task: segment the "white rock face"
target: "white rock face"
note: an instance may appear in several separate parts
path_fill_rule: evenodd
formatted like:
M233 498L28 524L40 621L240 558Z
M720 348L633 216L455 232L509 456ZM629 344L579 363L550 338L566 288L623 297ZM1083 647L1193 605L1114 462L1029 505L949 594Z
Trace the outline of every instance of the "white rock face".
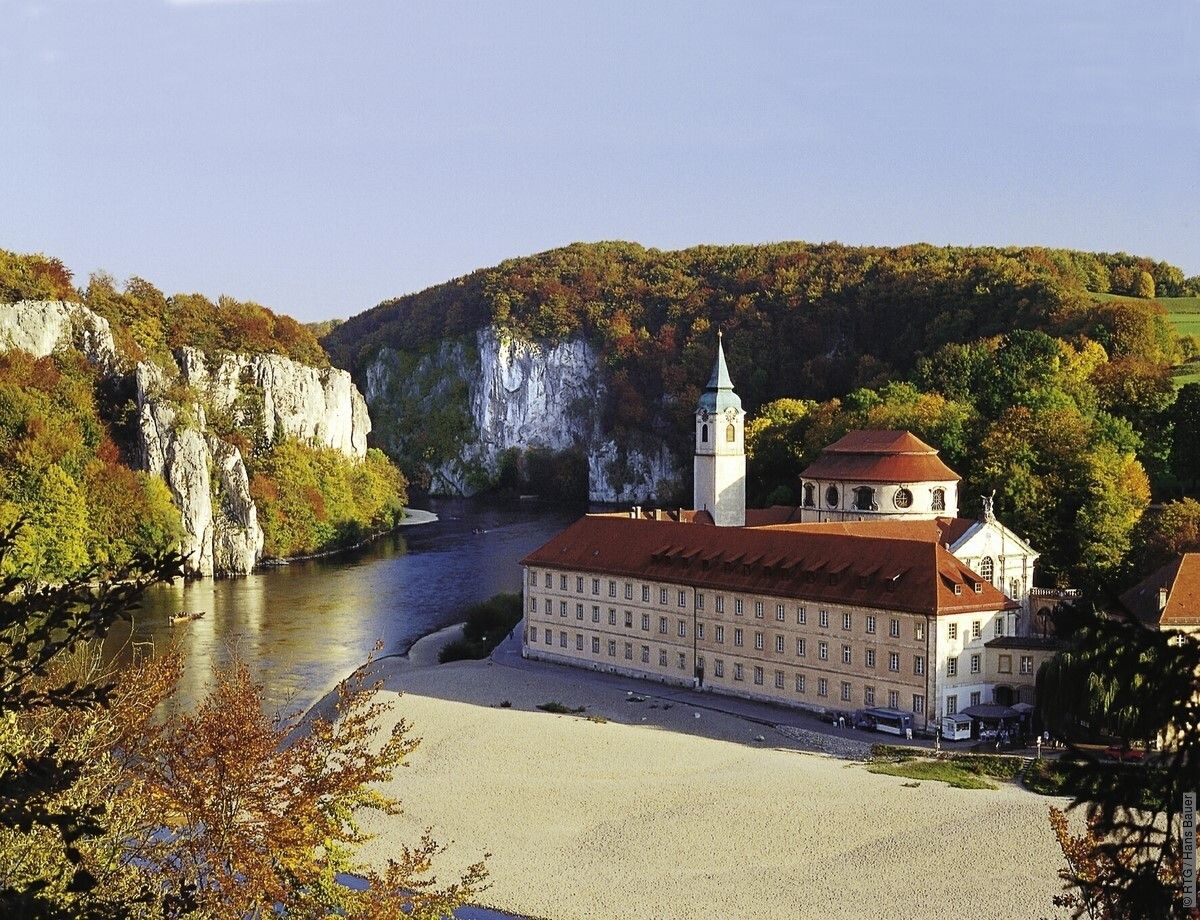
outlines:
M267 441L285 436L335 449L353 457L364 458L371 425L366 402L347 372L336 368L313 368L282 356L270 354L225 354L210 374L203 352L192 348L182 348L176 355L183 381L206 394L215 408L234 412L240 423L261 425ZM248 417L251 411L242 401L247 395L253 396L255 410L261 403L261 419Z
M476 333L473 350L463 342L445 343L415 363L408 381L401 379L397 355L384 348L365 369L365 393L375 418L425 412L447 397L457 379L469 383L467 403L471 436L458 457L438 462L432 469L431 490L451 494L470 494L477 489L475 472L497 475L501 453L512 448L583 449L589 465L589 500L600 502L657 501L679 476L679 463L664 447L646 452L627 446L622 454L612 436L602 430L599 412L606 386L595 348L581 338L549 346L501 334L487 326Z
M91 362L108 371L115 370L117 363L117 350L108 321L81 304L62 301L23 301L9 304L0 304L0 351L19 349L43 358L62 348L76 348Z

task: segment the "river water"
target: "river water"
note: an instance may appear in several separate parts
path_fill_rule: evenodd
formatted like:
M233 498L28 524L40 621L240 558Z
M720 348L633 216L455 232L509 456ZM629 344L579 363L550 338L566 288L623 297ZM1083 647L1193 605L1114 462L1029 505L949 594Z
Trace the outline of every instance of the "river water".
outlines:
M416 639L460 620L463 607L501 592L520 590L519 560L579 516L586 509L553 507L531 502L491 503L475 500L431 499L421 504L439 515L438 522L405 527L358 550L325 559L305 561L240 578L183 581L151 589L129 627L117 629L108 640L127 657L136 643L151 643L159 649L177 642L184 657L184 676L174 706L190 708L210 684L214 667L240 655L263 686L267 710L289 712L308 708L365 659L377 640L383 643L381 654L404 653ZM203 618L171 627L169 617L182 611L205 611Z

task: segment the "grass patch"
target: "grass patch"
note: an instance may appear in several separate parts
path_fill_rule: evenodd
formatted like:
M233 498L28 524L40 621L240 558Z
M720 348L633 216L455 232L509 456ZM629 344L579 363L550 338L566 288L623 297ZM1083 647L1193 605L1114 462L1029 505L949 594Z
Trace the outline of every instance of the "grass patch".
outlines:
M499 643L520 621L522 616L521 595L513 593L501 593L484 602L470 606L463 612L466 620L462 637L446 645L439 653L439 662L444 663L457 660L486 658Z
M912 759L896 762L884 762L868 764L868 770L873 773L895 776L920 781L942 781L956 788L969 789L996 789L995 785L987 779L975 772L949 761L922 759Z
M567 706L557 701L550 701L539 705L535 708L551 713L564 715L569 714L573 715L581 714L587 710L585 706L573 708Z

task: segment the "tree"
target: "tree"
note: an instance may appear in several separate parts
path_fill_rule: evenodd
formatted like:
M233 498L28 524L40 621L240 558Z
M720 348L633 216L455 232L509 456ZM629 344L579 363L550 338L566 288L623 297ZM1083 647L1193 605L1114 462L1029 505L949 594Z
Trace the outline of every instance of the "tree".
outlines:
M1137 277L1135 285L1135 296L1142 298L1155 298L1155 284L1153 276L1147 271L1141 271Z
M1051 819L1069 862L1063 875L1070 889L1060 902L1095 917L1158 920L1181 916L1181 891L1176 875L1180 854L1179 824L1182 793L1198 788L1200 778L1200 642L1181 633L1151 629L1131 621L1077 611L1072 615L1078 624L1066 648L1046 664L1037 677L1038 714L1045 725L1072 749L1067 765L1068 787L1079 790L1070 806L1087 814L1088 831L1083 839L1070 837L1058 819ZM1119 765L1103 762L1095 747L1083 747L1084 742L1116 738L1124 748L1134 742L1159 742L1162 748L1140 763Z
M1135 556L1138 572L1150 572L1184 552L1200 552L1200 502L1190 498L1165 503L1155 512L1148 512L1142 519L1134 535Z
M1182 387L1170 412L1174 435L1170 458L1172 470L1177 478L1193 490L1200 484L1200 383L1189 383Z
M808 417L815 404L810 401L791 399L780 399L764 405L747 423L745 429L746 450L749 461L751 501L756 504L795 503L794 491L798 485L798 478L808 458L803 436Z

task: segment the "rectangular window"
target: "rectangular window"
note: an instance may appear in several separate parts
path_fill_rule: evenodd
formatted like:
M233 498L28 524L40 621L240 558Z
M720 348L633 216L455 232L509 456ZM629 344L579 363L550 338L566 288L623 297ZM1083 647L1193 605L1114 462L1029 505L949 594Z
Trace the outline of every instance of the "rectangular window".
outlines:
M947 676L952 677L957 676L958 670L958 657L952 657L947 659Z
M695 605L696 609L701 611L705 609L705 598L703 593L697 591L695 595Z
M824 678L819 678L818 683L818 696L825 697L828 693L828 681Z
M568 645L568 638L567 633L564 631L560 633L560 647L565 649Z
M841 684L841 700L847 702L851 701L851 683L843 681Z
M626 582L624 585L624 598L628 600L633 600L633 587L631 583Z
M994 636L998 638L1004 636L1004 626L1003 617L997 616L994 621Z
M947 695L946 702L946 715L952 715L957 714L958 710L958 698L956 694Z
M764 649L764 633L755 631L755 649L760 651Z
M755 618L763 618L764 614L764 605L762 601L755 601L754 605L755 613Z
M981 691L974 691L970 693L970 706L974 707L980 705L981 699Z
M764 672L762 667L756 666L754 669L753 676L754 684L761 686L764 682Z
M616 655L617 645L616 640L609 640L608 645L608 655L615 657Z
M642 602L647 603L650 601L650 587L647 585L641 585L641 598Z
M616 582L613 580L609 580L608 585L608 596L614 599L617 595L616 588Z
M537 575L536 570L530 569L528 572L528 582L530 586L536 587L537 583Z
M608 608L608 621L610 626L616 626L616 610L612 608Z
M678 633L679 637L686 637L686 621L682 619L678 621Z
M821 661L828 660L828 643L823 641L818 644L818 656Z
M552 588L552 573L546 571L544 579L544 584L546 588Z
M848 665L852 663L852 650L850 645L842 645L842 663Z
M893 652L889 654L889 670L893 672L898 672L900 669L900 657L898 653Z
M806 682L804 673L797 673L795 680L795 689L797 693L805 693L805 686Z
M624 655L625 659L632 660L633 656L633 647L632 643L626 642L625 644Z
M553 612L553 604L551 598L544 598L544 611L547 616L551 616Z
M739 647L743 645L743 632L741 628L735 628L734 633L734 645Z
M600 621L600 607L593 604L591 612L591 618L592 622L598 624Z
M889 633L891 637L899 638L900 634L900 620L892 618L890 622Z
M576 651L584 651L584 636L581 634L576 634Z
M899 692L891 689L888 693L888 708L896 709L899 705Z
M686 592L681 590L677 592L677 606L681 608L686 608Z
M958 638L958 624L953 622L948 625L948 638L953 640Z
M719 644L724 644L724 635L725 629L723 625L719 624L715 626L715 642Z
M592 654L600 654L600 645L601 641L599 637L592 637Z
M705 637L705 625L702 621L697 624L697 640L703 641Z
M923 656L914 656L913 673L918 676L925 674L925 660Z
M722 659L714 659L714 673L716 677L723 678L724 674L724 663Z
M784 653L785 644L785 640L783 635L775 635L775 653L780 654Z
M530 627L529 638L530 643L537 643L537 627Z
M532 613L536 613L537 606L536 603L536 597L530 594L529 599L529 611Z
M852 627L852 615L848 612L844 612L842 616L842 630L850 630Z
M819 610L819 624L820 628L828 628L829 624L829 618L828 611L824 610Z
M925 699L923 695L919 694L913 694L912 701L912 709L915 714L923 715L925 711Z
M798 657L806 657L806 639L802 638L798 638L796 641L796 653Z
M744 606L743 601L740 597L735 600L735 615L742 615Z
M777 670L774 673L774 684L776 689L784 689L785 676L783 671Z
M975 620L972 624L972 639L979 639L981 636L981 621Z
M645 631L649 631L650 627L650 615L644 612L641 616L641 628Z
M873 614L866 617L866 632L873 635L876 631L876 618Z
M600 591L600 580L597 578L593 578L591 592L594 596L599 595Z
M715 598L715 612L719 614L724 613L724 597L721 595L717 595Z
M981 654L972 654L970 660L970 674L979 674L981 671Z
M660 588L659 595L659 604L664 606L668 604L668 588Z
M546 629L544 634L545 638L545 643L548 645L553 645L553 631L549 629Z
M866 686L864 689L864 705L869 706L875 706L875 688L872 686Z
M667 651L664 649L659 651L659 665L665 667L667 664Z
M1020 658L1020 674L1027 675L1034 673L1033 662L1033 657L1031 656L1022 655Z
M924 641L924 625L921 621L914 624L914 637L916 641Z
M560 590L565 592L567 589L567 576L563 573L560 577Z
M1012 674L1012 656L1010 655L1000 654L998 661L998 667L999 673L1006 674Z
M679 669L685 669L686 663L685 654L681 652L682 653L678 653L677 661ZM702 658L701 663L702 665Z
M580 594L584 593L584 578L581 576L576 576L576 592Z
M576 605L576 616L577 620L583 620L584 616L584 605L580 603Z
M876 668L876 650L872 648L869 648L865 650L864 658L866 667L872 669Z
M666 617L659 617L659 633L665 636L668 632L668 621Z
M797 625L806 625L807 618L806 617L806 607L797 607Z
M631 611L626 610L624 613L624 621L626 629L631 629L633 626L633 617ZM645 621L646 615L643 615L643 621Z
M563 601L559 601L559 611L560 617L567 617L567 602Z
M744 679L743 665L740 663L735 663L734 668L734 680L739 681Z
M776 604L776 620L780 622L784 622L786 618L786 609L784 604Z
M641 661L644 663L649 663L650 659L650 650L648 646L643 645L641 648Z

